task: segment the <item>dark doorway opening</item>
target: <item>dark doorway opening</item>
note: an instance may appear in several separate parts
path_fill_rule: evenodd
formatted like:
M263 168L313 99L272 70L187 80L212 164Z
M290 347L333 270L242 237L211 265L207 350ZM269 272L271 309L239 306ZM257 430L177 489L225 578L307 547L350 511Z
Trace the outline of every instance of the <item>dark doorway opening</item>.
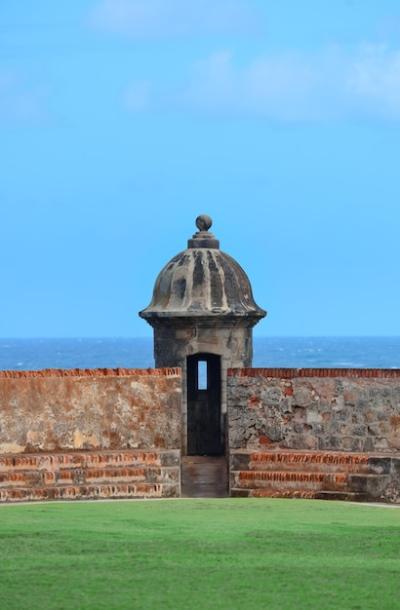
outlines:
M201 353L187 357L187 455L219 456L224 455L224 438L221 423L221 357L213 354Z

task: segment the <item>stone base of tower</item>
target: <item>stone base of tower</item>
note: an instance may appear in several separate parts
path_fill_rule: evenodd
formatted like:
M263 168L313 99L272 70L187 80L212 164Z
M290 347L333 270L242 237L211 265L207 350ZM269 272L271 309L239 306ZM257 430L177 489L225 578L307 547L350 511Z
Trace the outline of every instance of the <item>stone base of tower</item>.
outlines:
M199 381L196 376L196 372L190 365L191 359L206 360L213 358L220 358L220 372L218 376L218 388L212 388L212 381L210 377L207 389L213 391L214 401L216 392L213 390L218 390L219 398L217 409L220 411L221 443L226 448L225 426L227 409L226 389L228 369L247 366L251 363L253 354L252 328L256 321L250 317L242 319L233 319L228 317L222 320L198 317L196 319L183 317L176 319L169 319L167 324L156 320L152 320L154 331L154 351L156 366L161 367L179 366L182 373L182 452L184 456L191 452L191 443L188 437L188 425L190 429L190 408L193 401L193 392Z

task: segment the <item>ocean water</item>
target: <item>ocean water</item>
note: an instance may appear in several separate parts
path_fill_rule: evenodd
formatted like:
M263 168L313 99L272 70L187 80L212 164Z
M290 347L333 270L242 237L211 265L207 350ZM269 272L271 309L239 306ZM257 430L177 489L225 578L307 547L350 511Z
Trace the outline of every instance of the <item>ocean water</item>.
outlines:
M75 339L0 339L0 370L34 370L46 368L87 368L110 367L145 368L154 367L152 338L100 338L96 339L77 338ZM257 367L339 367L400 368L400 337L267 337L255 339L253 365Z

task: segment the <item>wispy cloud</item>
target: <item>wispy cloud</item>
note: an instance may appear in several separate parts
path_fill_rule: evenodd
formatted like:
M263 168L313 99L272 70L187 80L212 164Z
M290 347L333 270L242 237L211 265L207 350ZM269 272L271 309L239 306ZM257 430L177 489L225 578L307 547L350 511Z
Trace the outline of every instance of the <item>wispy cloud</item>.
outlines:
M245 113L258 114L285 119L292 119L301 116L308 119L313 113L309 105L311 93L317 89L318 75L308 63L295 54L257 57L245 65L236 65L232 54L227 51L220 51L199 62L194 66L191 79L183 88L181 94L182 103L193 108L213 113Z
M155 82L153 89L157 91L157 99L151 99L149 84L146 90L146 104L155 107L161 105L191 111L223 115L232 114L258 116L281 121L311 121L354 118L371 118L387 120L400 120L400 50L389 48L383 45L362 45L350 51L339 47L325 48L318 53L308 54L297 52L259 55L244 64L236 61L234 55L228 51L217 52L194 65L189 80L176 87L157 89ZM138 109L137 105L133 104L131 109Z
M260 31L260 14L251 0L101 0L93 9L89 16L89 22L91 26L108 32L125 35L134 38L159 38L183 36L201 34L246 33Z
M123 100L125 108L131 111L136 112L144 111L149 109L152 100L151 91L151 84L147 81L137 81L130 84L123 93Z
M365 105L365 110L370 113L377 113L384 116L400 119L400 49L390 51L385 45L364 47L362 52L352 60L349 79L349 83L352 94Z
M0 122L7 125L22 124L36 124L42 122L47 116L47 95L43 88L38 85L31 85L26 83L20 76L13 72L4 70L0 72Z

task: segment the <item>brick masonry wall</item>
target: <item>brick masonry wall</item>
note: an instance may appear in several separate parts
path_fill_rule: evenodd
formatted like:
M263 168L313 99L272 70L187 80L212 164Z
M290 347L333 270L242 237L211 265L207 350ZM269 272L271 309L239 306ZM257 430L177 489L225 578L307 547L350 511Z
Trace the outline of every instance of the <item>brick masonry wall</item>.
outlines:
M6 371L0 372L0 501L52 498L145 497L179 496L180 492L181 398L181 378L179 369L134 370L128 369L96 369L92 370L57 370L20 372Z
M287 495L292 490L301 493L325 492L362 493L366 497L400 501L400 370L330 369L236 369L228 371L228 430L230 454L231 487L238 496L246 488L245 495ZM346 473L343 467L346 460L337 458L336 473L326 472L326 461L343 452L358 454L368 466L361 472ZM270 471L262 475L258 472L251 474L253 467L239 469L238 463L245 463L247 458L249 465L264 464L261 468ZM302 471L290 474L286 464L293 464L295 454L300 456L297 461L303 464ZM276 468L271 468L270 452L280 453L283 457L275 462ZM262 460L252 459L258 454L268 456ZM332 480L340 481L339 487L332 486ZM384 459L376 468L375 458ZM318 472L321 476L319 481L314 480Z

